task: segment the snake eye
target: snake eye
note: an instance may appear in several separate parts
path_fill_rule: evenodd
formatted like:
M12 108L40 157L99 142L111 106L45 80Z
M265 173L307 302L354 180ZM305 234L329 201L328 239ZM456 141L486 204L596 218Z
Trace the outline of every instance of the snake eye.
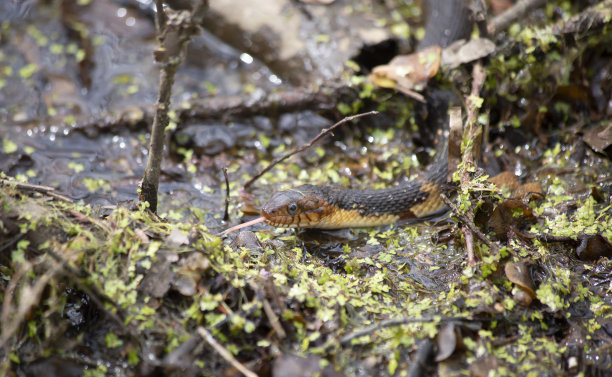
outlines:
M289 214L290 215L295 215L297 211L298 208L296 203L294 202L292 203L290 203L287 207L287 211Z

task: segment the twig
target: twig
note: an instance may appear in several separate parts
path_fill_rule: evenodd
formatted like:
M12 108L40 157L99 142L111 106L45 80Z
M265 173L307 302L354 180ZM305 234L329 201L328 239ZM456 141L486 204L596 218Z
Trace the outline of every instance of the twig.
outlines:
M165 11L163 9L163 0L155 0L156 11L155 14L155 23L156 33L159 39L162 35L162 34L166 27L166 23L167 19Z
M345 336L340 339L340 344L345 345L349 345L352 340L370 334L383 328L395 326L412 323L435 322L433 321L446 322L467 322L469 323L475 321L489 321L496 320L496 317L490 318L483 318L475 319L464 317L442 317L438 315L437 316L419 317L421 318L407 317L395 318L384 320L375 325L370 326L360 330L356 331Z
M499 248L486 237L465 214L461 213L457 207L453 204L445 194L441 193L440 197L451 210L460 220L463 224L467 226L471 232L472 232L481 240L493 251L498 254Z
M581 239L575 239L571 237L567 236L557 236L545 233L540 233L536 234L527 232L515 232L518 236L524 239L535 239L541 242L548 243L562 242L567 243L579 243Z
M486 71L482 67L482 63L478 62L473 66L472 77L472 87L470 95L466 100L467 110L467 117L465 130L468 134L467 137L473 140L472 147L466 150L464 158L468 165L475 165L478 160L480 159L482 143L482 127L478 125L477 120L479 105L474 102L478 101L480 92L483 86L486 75ZM466 169L462 178L463 178L462 184L467 184L469 180L468 169Z
M384 328L389 327L412 323L433 322L441 319L441 316L434 316L430 317L426 317L416 318L409 317L395 318L384 320L375 325L370 326L365 328L361 330L356 331L345 336L340 339L340 343L343 345L348 345L354 339L367 335ZM456 319L460 319L464 320L465 318L453 318ZM452 318L448 318L444 320L449 320Z
M163 153L164 135L169 119L170 102L175 75L182 60L181 55L189 40L198 31L206 1L200 0L196 2L191 12L181 12L173 13L169 16L164 13L163 0L156 0L157 15L156 22L159 45L154 54L155 60L162 64L160 75L160 83L151 134L149 153L144 175L140 187L139 197L140 201L149 203L149 209L155 214L157 210L157 198L160 172Z
M331 133L334 129L345 123L361 117L378 114L378 111L369 111L371 112L362 113L347 117L346 117L329 128L328 129L324 129L314 138L306 144L292 151L281 157L274 160L267 166L261 171L257 174L243 186L243 190L247 190L252 184L264 174L273 168L277 164L298 153L310 147L324 136Z
M67 211L69 213L79 221L83 223L89 223L97 226L108 233L112 232L111 231L110 227L105 223L94 218L89 217L76 210L71 209Z
M461 107L453 107L449 109L449 124L448 147L447 149L448 157L447 182L452 182L452 176L457 170L457 168L462 159L461 150L461 143L463 132L462 114Z
M231 355L231 353L215 340L215 338L205 328L200 326L197 330L200 336L222 357L227 361L235 368L239 371L244 375L248 377L258 377L256 374L248 369Z
M467 119L464 131L464 139L470 140L466 149L463 153L462 159L464 163L464 167L461 177L461 185L465 187L469 187L470 177L470 168L476 166L476 161L480 160L482 145L482 127L477 124L477 120L478 110L480 106L477 102L480 101L479 95L486 75L479 61L474 65L472 75L473 79L471 92L466 101L467 109ZM492 244L475 226L473 222L467 215L459 213L457 209L444 194L440 194L442 199L457 215L461 217L464 225L461 229L465 240L468 263L472 265L476 263L474 248L473 235L471 231L478 232L485 238L488 245L493 251Z
M223 170L225 181L226 186L225 207L223 220L228 222L229 218L229 205L230 201L229 198L230 194L229 179L227 171L227 167L224 167Z
M51 196L60 200L66 202L72 203L73 201L69 198L59 194L55 193L55 188L47 186L38 185L32 184L13 181L8 179L0 178L0 186L13 187L17 189L27 191L31 191L45 194Z
M287 335L285 331L281 325L277 315L274 312L272 307L269 301L265 298L261 301L263 301L263 307L264 311L270 322L270 324L277 334L280 339L284 339Z
M520 18L524 17L527 12L542 6L546 3L546 0L518 0L513 6L492 19L487 26L488 33L492 35L506 29L514 22Z
M474 242L473 233L469 231L469 230L465 225L461 227L461 230L464 235L465 242L467 254L467 259L469 264L472 265L476 264L476 259L474 251Z

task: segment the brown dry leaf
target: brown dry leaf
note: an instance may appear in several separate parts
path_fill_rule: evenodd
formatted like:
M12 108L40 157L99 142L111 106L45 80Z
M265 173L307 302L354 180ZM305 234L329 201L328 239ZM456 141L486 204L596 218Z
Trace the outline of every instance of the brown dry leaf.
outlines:
M424 97L414 91L425 89L428 80L436 75L440 67L441 55L442 49L438 46L432 46L418 52L408 55L401 55L397 56L388 64L375 67L369 77L378 87L395 89L411 97L424 101Z
M519 289L513 292L513 300L520 305L524 306L526 307L530 305L533 300L533 297L523 289Z
M534 218L532 210L524 203L520 200L512 199L508 199L496 206L488 222L489 228L493 230L497 238L501 239L505 239L507 235L514 227L518 227L525 222L532 221Z
M461 342L459 330L453 323L449 323L442 327L437 336L437 348L438 350L435 359L436 362L444 361L450 357L458 347Z
M488 179L488 182L495 184L499 188L508 188L509 190L513 190L517 188L519 184L518 179L514 173L509 171L505 171L500 173L495 176Z
M583 140L594 150L599 153L604 153L604 150L612 144L612 122L606 126L600 126L596 128L587 130L584 133Z
M255 197L253 194L242 191L241 190L239 198L240 206L240 211L245 215L260 215L260 212L255 203Z
M534 285L528 268L524 262L508 262L505 266L505 273L508 280L517 285L522 291L528 295L521 294L515 295L515 299L520 303L526 306L530 304L532 299L536 297Z
M545 195L544 191L539 183L535 182L530 182L520 186L516 188L512 191L512 197L523 200L524 201L539 200L543 199Z
M491 12L493 15L497 15L505 11L514 5L514 2L509 0L490 0L488 3L491 9Z

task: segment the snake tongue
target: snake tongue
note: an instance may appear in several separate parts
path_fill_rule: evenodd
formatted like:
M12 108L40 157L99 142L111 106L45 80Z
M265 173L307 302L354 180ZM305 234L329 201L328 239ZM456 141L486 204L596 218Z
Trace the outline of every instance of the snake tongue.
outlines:
M242 229L255 224L265 221L265 217L261 217L254 220L241 224L231 227L222 232L221 231L221 235L226 235L230 233L231 232Z

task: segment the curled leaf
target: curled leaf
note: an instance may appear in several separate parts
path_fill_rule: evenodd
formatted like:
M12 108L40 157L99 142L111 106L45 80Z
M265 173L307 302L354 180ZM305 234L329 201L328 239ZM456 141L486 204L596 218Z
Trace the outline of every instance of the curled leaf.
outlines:
M511 282L515 284L519 287L533 299L536 295L535 294L535 288L528 268L525 263L521 262L508 262L505 266L505 272L506 276ZM524 301L524 297L522 295L518 298ZM529 300L528 306L531 301Z

